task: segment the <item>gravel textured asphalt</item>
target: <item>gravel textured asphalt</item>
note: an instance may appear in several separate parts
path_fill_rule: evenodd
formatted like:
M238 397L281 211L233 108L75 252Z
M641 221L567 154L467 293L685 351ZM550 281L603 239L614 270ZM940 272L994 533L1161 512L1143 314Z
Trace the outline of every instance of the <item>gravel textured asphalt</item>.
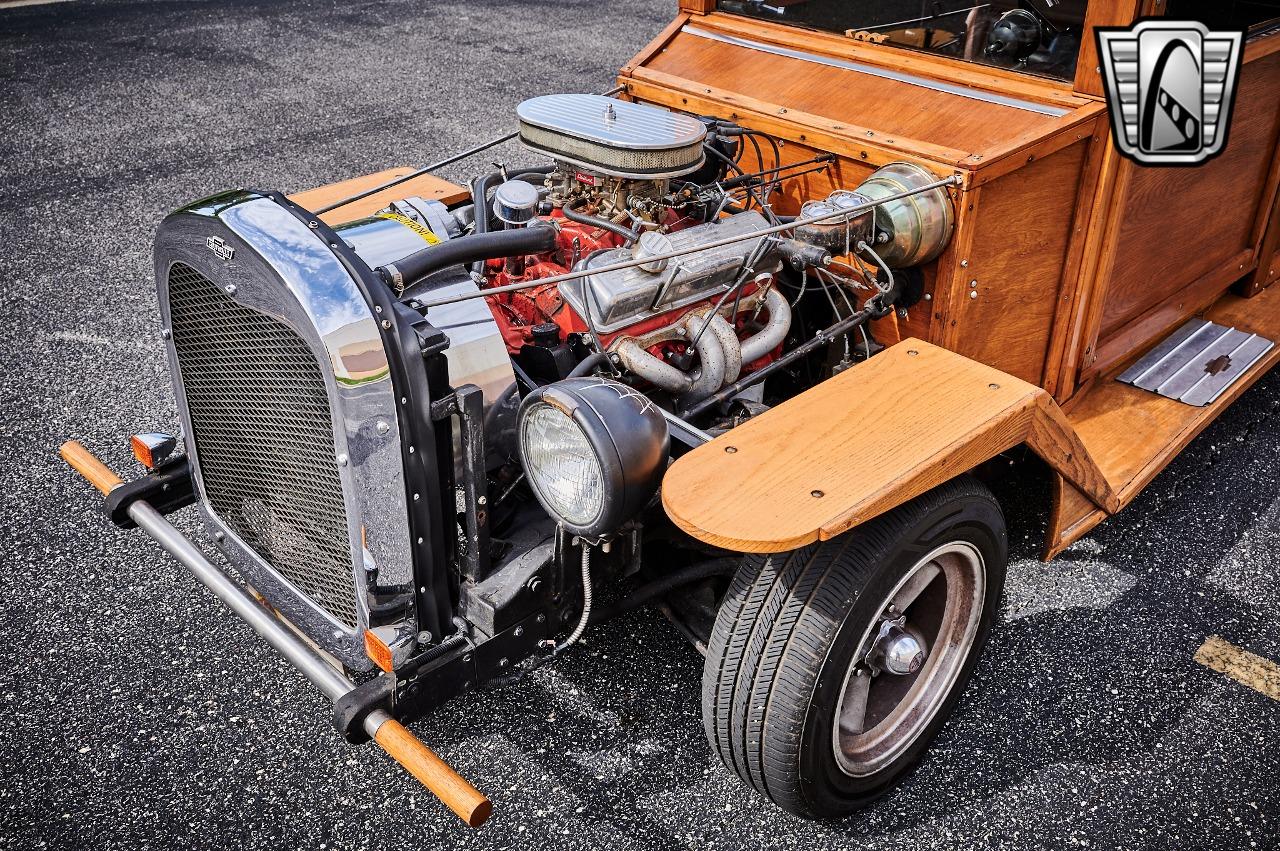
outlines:
M494 799L496 816L483 830L471 833L376 749L348 749L330 729L326 702L145 537L112 529L89 489L54 457L59 441L75 436L125 469L124 434L176 419L157 329L149 250L156 222L174 206L237 185L296 190L397 164L423 164L511 126L515 103L540 92L605 90L619 67L673 15L673 0L610 4L572 0L468 3L140 0L83 2L0 10L0 239L3 534L0 633L10 658L0 669L0 848L242 848L771 847L784 848L1275 848L1280 817L1280 705L1193 662L1192 655L1210 633L1280 661L1280 373L1263 381L1194 444L1129 508L1048 567L1035 560L1035 533L1015 526L1015 556L1000 624L958 714L908 783L866 812L836 825L799 822L752 796L713 761L698 718L700 658L655 612L640 612L590 634L583 646L518 686L467 695L412 727Z

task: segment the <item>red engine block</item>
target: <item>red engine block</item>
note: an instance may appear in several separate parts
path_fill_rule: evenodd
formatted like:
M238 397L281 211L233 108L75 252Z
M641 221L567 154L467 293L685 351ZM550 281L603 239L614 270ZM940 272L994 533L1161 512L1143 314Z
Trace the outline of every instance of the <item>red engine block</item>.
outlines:
M562 338L574 333L584 333L589 330L584 320L560 296L557 283L499 295L487 299L509 352L513 355L532 342L532 328L538 324L554 323L559 326ZM574 256L584 257L597 250L621 247L623 240L609 231L565 219L558 210L548 219L558 226L557 249L552 253L523 257L523 271L513 275L503 260L489 260L485 271L489 286L496 287L547 277L567 272ZM601 337L601 343L606 346L619 336L644 334L670 325L695 306L686 306L678 310L654 315L625 328ZM659 344L649 350L658 357L666 357L668 350L683 352L685 345L679 341ZM771 353L755 363L744 366L744 372L757 368L771 361L775 355ZM735 323L742 337L748 333L741 318ZM684 221L672 221L671 228L679 230ZM742 292L746 296L756 288L750 283Z

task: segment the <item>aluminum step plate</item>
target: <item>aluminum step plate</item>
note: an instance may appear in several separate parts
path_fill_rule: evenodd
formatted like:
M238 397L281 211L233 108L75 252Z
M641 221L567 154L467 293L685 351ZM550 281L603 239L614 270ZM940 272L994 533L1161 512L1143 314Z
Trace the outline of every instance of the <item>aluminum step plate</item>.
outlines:
M1210 405L1274 346L1273 342L1257 335L1220 325L1198 318L1189 321L1118 377L1120 381L1196 407Z

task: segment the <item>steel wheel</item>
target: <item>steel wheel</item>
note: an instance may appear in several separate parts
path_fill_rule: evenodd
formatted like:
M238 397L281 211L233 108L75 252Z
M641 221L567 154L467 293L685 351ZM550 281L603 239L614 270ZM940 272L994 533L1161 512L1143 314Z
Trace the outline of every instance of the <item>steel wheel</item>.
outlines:
M986 583L984 561L978 548L966 542L952 542L936 549L911 568L881 604L879 617L863 634L845 679L833 729L833 746L840 769L854 777L867 776L883 768L910 746L928 725L954 685L975 643Z
M720 607L708 647L703 676L703 715L709 742L726 767L757 792L792 812L807 817L842 817L883 795L911 771L956 706L991 628L1003 585L1007 559L1007 537L1001 508L986 486L965 475L838 537L789 552L744 557Z

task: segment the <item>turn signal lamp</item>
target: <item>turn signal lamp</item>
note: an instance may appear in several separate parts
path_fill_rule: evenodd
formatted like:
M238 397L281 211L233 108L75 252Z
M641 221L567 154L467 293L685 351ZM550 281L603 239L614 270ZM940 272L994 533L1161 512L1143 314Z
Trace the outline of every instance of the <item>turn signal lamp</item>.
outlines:
M386 672L390 673L394 671L393 655L389 646L384 642L371 630L366 630L364 634L364 642L366 654L379 668Z
M134 434L130 439L132 452L137 461L149 470L153 469L167 459L176 447L176 438L168 434L157 432Z

